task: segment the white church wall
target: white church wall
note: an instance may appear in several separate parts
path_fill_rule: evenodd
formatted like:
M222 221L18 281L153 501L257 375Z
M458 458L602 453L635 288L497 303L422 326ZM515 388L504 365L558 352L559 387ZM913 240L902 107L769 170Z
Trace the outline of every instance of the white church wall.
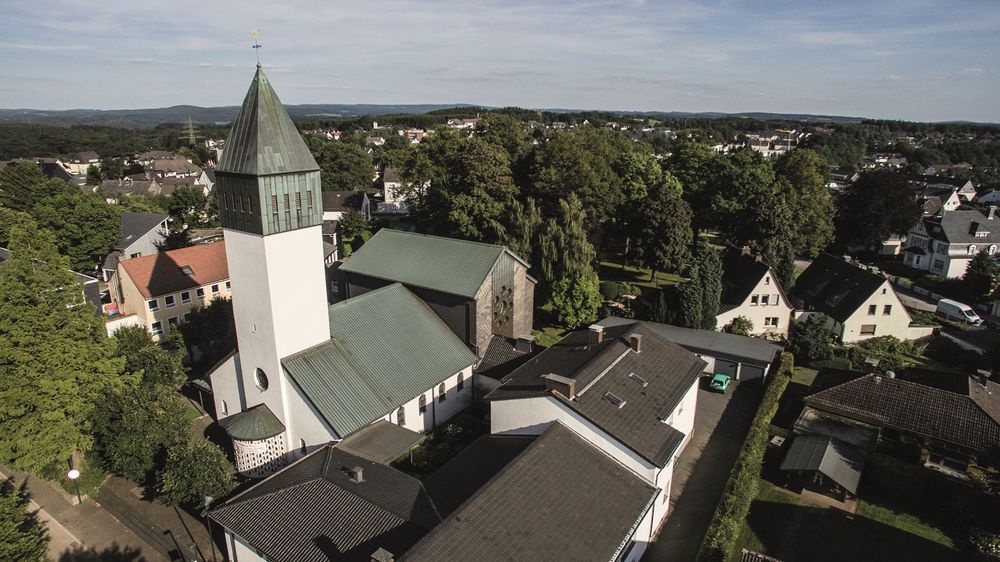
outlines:
M231 415L239 413L245 409L245 405L241 390L242 387L239 374L239 354L236 353L221 363L209 376L211 385L217 420L221 420Z
M229 560L236 562L266 562L266 558L255 548L249 544L240 537L227 529L226 534L227 549L229 554Z
M404 423L399 425L399 409L381 418L416 432L429 432L434 428L434 424L441 425L472 404L472 366L450 376L436 385L422 393L426 400L426 412L420 413L419 408L420 394L401 406L404 410ZM439 388L442 382L445 386L445 402L440 400ZM463 376L463 390L458 390L458 374Z
M289 451L293 453L292 458L298 458L303 456L303 441L308 452L313 450L317 447L340 438L330 426L324 422L321 416L303 394L300 389L293 381L287 380L284 386L286 395L285 399L288 407L288 418L285 422L286 432L292 440L288 442Z

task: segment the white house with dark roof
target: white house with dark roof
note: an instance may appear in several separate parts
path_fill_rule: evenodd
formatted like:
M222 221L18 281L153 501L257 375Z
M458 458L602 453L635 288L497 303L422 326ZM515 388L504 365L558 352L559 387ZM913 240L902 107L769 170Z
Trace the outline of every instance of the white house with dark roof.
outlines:
M238 350L219 364L210 375L219 422L232 436L239 472L260 478L322 444L343 439L383 419L414 433L429 430L472 402L472 367L478 359L433 311L402 285L390 283L357 298L327 306L322 229L321 185L319 168L259 66L216 169L216 187L230 279Z
M907 236L907 243L904 253L904 264L916 269L926 271L946 278L958 278L963 276L971 260L977 253L985 251L994 256L1000 246L1000 219L996 215L996 207L991 207L986 214L979 210L965 210L939 211L937 215L924 218L911 228Z
M102 268L103 280L108 281L115 270L119 260L135 258L159 252L159 246L164 242L168 229L167 222L169 218L168 214L121 212L121 236L119 241L105 260Z
M699 379L707 364L697 356L663 337L643 322L606 327L598 325L568 335L508 375L499 388L485 397L490 403L491 432L495 435L538 435L557 421L612 458L659 492L650 512L651 528L655 533L667 515L674 464L690 440L693 432Z
M794 309L786 295L772 269L757 258L739 250L730 250L723 259L722 295L719 313L716 318L717 327L722 330L731 325L736 318L741 317L748 319L753 325L750 335L761 336L787 337Z
M915 325L888 279L836 256L821 253L797 279L792 294L805 314L822 313L828 318L827 327L840 342L847 344L881 336L890 335L902 340L914 340L933 334L933 327Z

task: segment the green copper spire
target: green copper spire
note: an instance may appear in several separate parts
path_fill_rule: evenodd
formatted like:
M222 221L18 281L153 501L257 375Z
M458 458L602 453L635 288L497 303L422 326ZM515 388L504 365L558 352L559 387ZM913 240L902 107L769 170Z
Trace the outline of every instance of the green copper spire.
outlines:
M216 169L220 216L224 228L265 235L321 224L322 216L319 167L259 65L239 113L236 118Z
M318 170L318 166L259 65L233 126L216 171L252 175L261 175Z

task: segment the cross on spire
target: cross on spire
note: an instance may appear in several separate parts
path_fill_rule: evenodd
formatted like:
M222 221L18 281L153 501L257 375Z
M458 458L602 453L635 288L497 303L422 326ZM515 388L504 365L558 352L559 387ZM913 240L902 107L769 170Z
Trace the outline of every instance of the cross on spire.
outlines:
M257 66L260 67L259 49L263 46L259 44L259 40L260 30L256 28L250 31L250 35L253 42L252 47L255 51L257 63Z

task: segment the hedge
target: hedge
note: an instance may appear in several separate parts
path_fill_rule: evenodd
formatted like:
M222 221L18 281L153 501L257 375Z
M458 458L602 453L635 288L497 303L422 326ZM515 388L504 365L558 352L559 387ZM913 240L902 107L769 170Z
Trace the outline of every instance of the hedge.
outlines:
M719 504L716 509L703 541L697 558L698 562L724 562L735 549L752 502L757 495L763 457L768 445L770 423L778 409L780 399L790 380L794 361L793 354L785 352L782 356L776 372L767 388L756 413L741 451L732 470Z

